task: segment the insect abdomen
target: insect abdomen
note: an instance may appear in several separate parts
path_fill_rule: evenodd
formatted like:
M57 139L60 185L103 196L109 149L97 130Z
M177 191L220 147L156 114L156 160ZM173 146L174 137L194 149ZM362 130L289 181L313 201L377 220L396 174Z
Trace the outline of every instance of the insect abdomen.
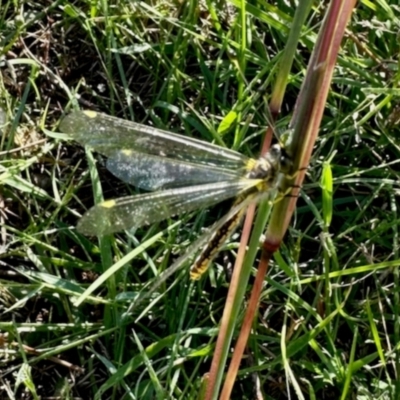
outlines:
M220 228L214 235L203 251L196 260L194 264L190 270L190 278L193 280L198 280L205 273L209 266L209 265L219 251L219 250L224 243L237 227L246 209L245 207L241 209Z

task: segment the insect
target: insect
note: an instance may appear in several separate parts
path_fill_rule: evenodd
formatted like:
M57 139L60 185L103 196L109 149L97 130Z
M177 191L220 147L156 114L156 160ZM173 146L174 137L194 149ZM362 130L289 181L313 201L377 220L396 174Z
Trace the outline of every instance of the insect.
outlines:
M153 192L104 201L88 210L80 220L77 226L78 231L86 235L105 235L135 227L139 227L157 222L172 216L199 209L208 207L230 198L236 199L230 211L223 217L204 235L200 237L174 265L168 275L169 276L202 246L206 246L191 266L191 279L199 279L226 240L239 224L248 204L261 199L277 186L279 173L289 174L293 164L286 153L278 144L273 145L267 153L258 159L249 158L235 151L199 140L99 113L91 111L74 111L62 120L60 130L71 135L77 141L83 145L87 145L107 157L107 168L122 181Z

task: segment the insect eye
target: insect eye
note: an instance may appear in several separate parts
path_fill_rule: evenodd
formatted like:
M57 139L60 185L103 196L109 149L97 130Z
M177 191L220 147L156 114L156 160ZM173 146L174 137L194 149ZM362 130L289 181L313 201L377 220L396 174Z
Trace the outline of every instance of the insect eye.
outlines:
M269 151L270 154L275 158L280 158L282 153L281 148L279 144L275 144L273 145L272 145Z

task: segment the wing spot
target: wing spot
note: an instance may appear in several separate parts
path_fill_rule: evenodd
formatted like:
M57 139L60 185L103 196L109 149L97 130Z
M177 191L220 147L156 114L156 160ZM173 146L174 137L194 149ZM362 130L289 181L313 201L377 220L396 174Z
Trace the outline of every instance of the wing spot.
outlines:
M106 200L108 201L104 201L98 205L104 208L111 208L115 206L116 205L116 201L114 200Z
M87 117L92 118L92 119L97 117L98 113L94 111L90 110L84 110L83 112Z

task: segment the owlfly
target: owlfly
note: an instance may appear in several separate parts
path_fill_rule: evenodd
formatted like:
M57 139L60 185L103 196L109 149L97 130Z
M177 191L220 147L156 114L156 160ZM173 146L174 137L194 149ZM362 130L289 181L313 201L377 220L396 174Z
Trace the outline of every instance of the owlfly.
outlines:
M252 202L257 202L269 195L272 189L277 189L279 173L289 174L292 166L291 160L281 146L277 144L273 145L265 155L257 159L250 158L237 152L210 143L91 111L75 111L64 118L60 126L60 130L71 135L75 140L106 156L108 170L124 182L152 192L102 202L89 209L79 221L77 228L82 234L99 236L151 224L175 215L208 207L230 198L235 198L234 204L228 213L213 225L210 230L193 243L185 254L178 259L163 275L163 281L198 251L203 246L203 250L193 263L190 274L192 279L199 279L224 243L239 224L247 206Z

